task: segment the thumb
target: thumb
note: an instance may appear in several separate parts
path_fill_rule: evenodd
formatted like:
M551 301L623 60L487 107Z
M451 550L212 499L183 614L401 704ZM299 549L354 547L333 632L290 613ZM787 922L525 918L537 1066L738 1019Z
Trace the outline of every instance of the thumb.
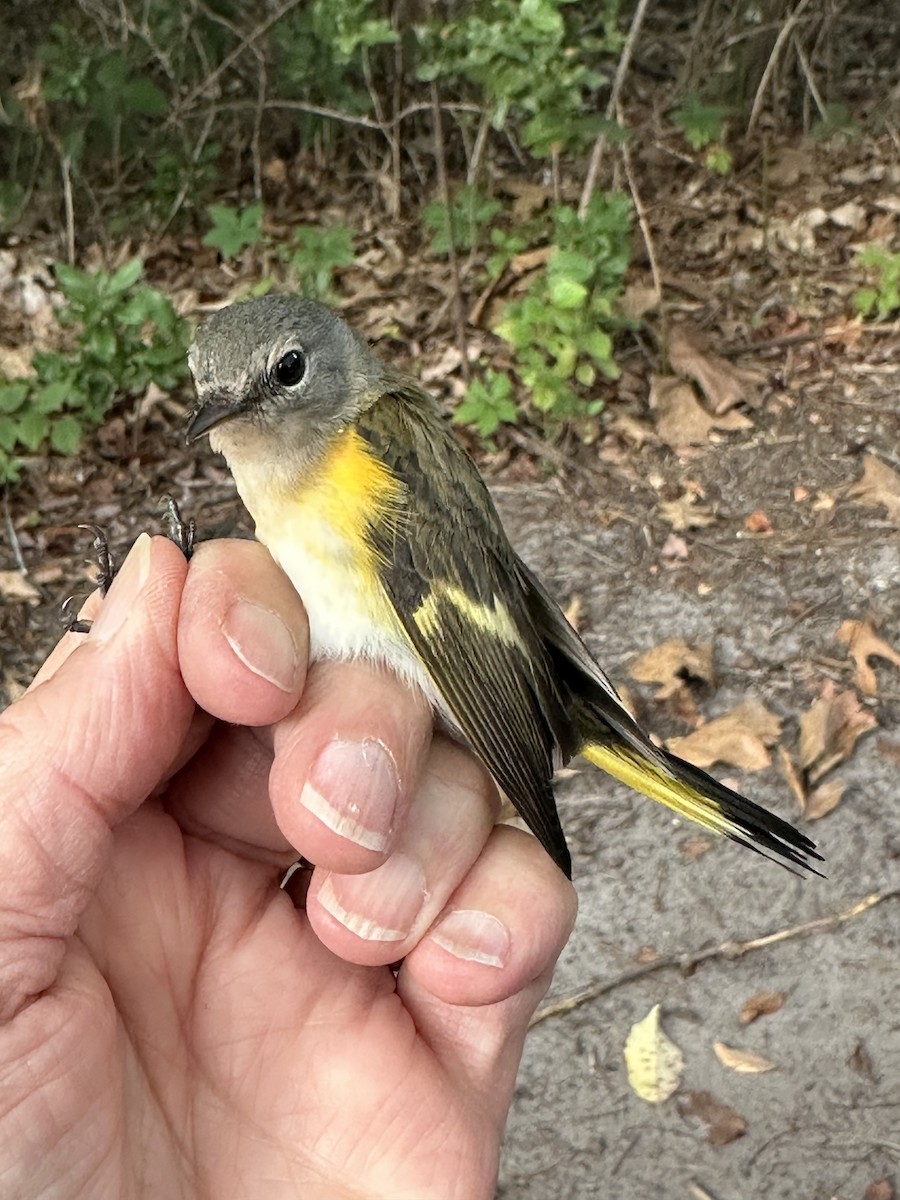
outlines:
M0 975L0 1020L8 1019L53 982L62 960L65 939L71 935L95 888L112 845L111 829L148 797L178 752L194 709L179 672L176 645L177 617L187 563L171 541L140 535L102 605L93 629L46 682L40 682L0 715Z

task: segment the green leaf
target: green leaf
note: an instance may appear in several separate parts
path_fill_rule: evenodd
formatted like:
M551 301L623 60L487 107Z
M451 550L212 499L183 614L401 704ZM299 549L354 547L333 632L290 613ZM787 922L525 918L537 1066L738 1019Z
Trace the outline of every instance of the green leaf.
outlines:
M123 264L109 279L109 290L115 294L120 294L131 288L141 277L143 270L143 263L141 259L136 257Z
M15 380L7 383L0 384L0 414L4 413L11 414L19 410L29 393L32 385L26 380Z
M168 101L166 95L149 80L137 79L128 82L123 85L119 93L122 104L125 108L140 115L163 118L168 112Z
M49 430L49 417L32 409L22 414L17 424L17 433L18 441L28 450L32 452L37 450L46 437Z
M570 278L564 277L550 278L549 285L549 291L551 302L560 308L567 309L579 308L584 302L588 294L587 288L582 284Z
M32 403L37 412L47 414L58 411L63 408L71 390L71 381L65 378L46 385L35 392Z
M56 451L64 455L74 454L78 449L81 441L82 429L80 422L73 416L66 415L52 423L50 430L50 445Z

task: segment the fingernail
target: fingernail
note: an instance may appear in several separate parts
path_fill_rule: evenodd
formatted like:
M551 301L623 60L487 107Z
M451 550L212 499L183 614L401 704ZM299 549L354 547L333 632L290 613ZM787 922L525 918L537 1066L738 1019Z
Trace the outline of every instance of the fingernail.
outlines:
M330 829L359 846L380 852L386 850L390 843L394 814L400 791L399 777L393 756L382 742L372 739L360 742L336 740L325 747L316 761L300 796L301 804Z
M238 659L252 672L285 692L297 691L303 681L303 665L300 661L297 646L290 630L278 614L243 598L235 601L227 611L222 622L222 632Z
M99 614L92 627L90 637L93 642L103 644L109 642L122 626L133 609L150 573L151 539L147 533L142 533L135 542L114 579L104 600Z
M427 895L424 873L417 862L403 854L395 854L374 871L359 875L328 875L317 893L316 899L328 913L354 934L368 941L399 942L409 937Z
M499 968L506 964L510 948L510 936L507 927L492 914L476 910L454 910L442 919L429 935L430 939L457 958Z

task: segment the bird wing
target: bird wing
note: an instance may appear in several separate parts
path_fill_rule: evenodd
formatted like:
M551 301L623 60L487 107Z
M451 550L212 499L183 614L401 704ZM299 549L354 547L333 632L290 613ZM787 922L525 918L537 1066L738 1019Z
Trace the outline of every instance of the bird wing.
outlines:
M556 809L551 780L558 751L567 759L577 749L565 706L552 674L550 659L529 612L521 565L509 543L484 484L467 455L447 431L427 397L411 384L399 384L361 416L357 430L405 487L403 515L372 530L372 539L379 557L382 583L402 626L436 686L452 725L484 764L555 861L569 874L570 859Z

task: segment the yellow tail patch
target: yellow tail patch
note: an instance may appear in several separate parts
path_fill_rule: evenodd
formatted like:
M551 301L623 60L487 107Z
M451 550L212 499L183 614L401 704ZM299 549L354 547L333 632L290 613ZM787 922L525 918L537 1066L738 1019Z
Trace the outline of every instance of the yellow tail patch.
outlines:
M723 812L718 803L681 781L667 775L639 757L630 747L590 743L581 748L581 754L594 765L632 788L713 832L729 836L747 836L737 824Z

